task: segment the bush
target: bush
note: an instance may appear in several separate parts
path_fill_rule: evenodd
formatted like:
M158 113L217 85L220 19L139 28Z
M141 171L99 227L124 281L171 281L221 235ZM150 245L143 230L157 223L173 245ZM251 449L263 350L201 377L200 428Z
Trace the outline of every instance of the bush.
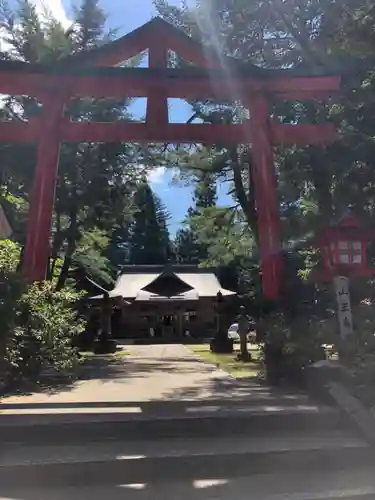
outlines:
M27 285L17 271L19 256L19 248L14 242L0 241L0 357L0 377L5 385L17 384L23 379L37 379L43 370L48 367L55 371L67 373L74 369L78 360L77 355L77 350L73 347L72 338L83 330L84 325L74 308L74 304L80 296L72 289L67 287L57 293L52 282L46 282L39 284Z
M354 306L352 311L354 323L354 336L340 343L340 362L346 366L352 378L353 387L356 394L367 405L371 407L375 405L375 317L374 304L372 300L368 299Z
M304 368L313 362L324 359L325 353L322 347L323 340L319 326L315 318L303 317L296 318L292 321L281 313L275 313L267 318L264 322L264 326L266 333L263 356L265 362L267 375L271 383L276 383L283 379L295 384L300 385L304 383Z

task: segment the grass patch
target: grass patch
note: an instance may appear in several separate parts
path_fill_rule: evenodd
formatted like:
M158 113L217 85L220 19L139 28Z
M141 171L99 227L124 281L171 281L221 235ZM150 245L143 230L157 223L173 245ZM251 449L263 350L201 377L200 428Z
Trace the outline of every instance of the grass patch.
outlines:
M249 352L251 353L253 361L247 363L236 360L236 356L239 351L236 347L232 354L219 354L211 353L209 345L203 344L205 345L189 345L188 347L195 353L208 363L213 364L230 374L232 376L239 379L257 378L259 375L261 370L260 355L260 349L249 344Z
M91 351L86 351L80 352L81 357L81 361L85 362L90 360L92 359L101 358L105 358L109 360L109 361L114 360L119 360L131 354L127 351L123 349L116 351L115 353L101 354L96 354Z

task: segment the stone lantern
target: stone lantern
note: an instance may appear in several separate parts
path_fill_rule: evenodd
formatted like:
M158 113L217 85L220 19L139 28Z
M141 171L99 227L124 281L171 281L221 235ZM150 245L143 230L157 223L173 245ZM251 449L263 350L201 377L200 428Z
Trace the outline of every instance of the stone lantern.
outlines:
M222 309L223 301L223 295L220 289L216 295L216 302L214 305L216 312L216 331L215 338L211 339L210 346L211 352L220 353L233 353L233 340L228 338L228 333L223 327L221 320Z

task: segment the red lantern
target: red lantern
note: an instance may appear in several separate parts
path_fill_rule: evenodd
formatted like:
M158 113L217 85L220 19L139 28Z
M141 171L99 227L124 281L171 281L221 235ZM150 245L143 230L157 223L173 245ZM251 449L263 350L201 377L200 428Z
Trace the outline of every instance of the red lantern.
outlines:
M375 274L375 269L367 266L367 244L372 238L372 233L361 225L356 217L349 211L345 216L341 218L337 224L326 227L319 232L316 239L316 246L320 250L323 260L324 269L314 273L318 279L329 280L338 275L345 276L369 276Z

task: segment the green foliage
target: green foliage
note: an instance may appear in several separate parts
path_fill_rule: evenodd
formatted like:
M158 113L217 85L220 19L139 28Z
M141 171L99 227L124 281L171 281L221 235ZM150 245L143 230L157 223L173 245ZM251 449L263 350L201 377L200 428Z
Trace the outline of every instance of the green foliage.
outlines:
M196 174L195 187L193 195L193 200L195 203L195 207L194 212L199 213L200 210L206 208L216 205L217 199L217 194L216 181L215 177L212 173L203 171ZM193 215L190 211L189 215Z
M0 240L0 271L2 276L6 277L7 275L16 271L19 264L20 254L20 247L17 243L10 240Z
M81 241L82 235L97 229L104 232L111 238L111 233L126 224L132 212L131 202L135 184L145 170L142 166L150 160L144 158L144 149L137 144L113 143L109 144L83 143L79 144L62 144L55 200L55 209L52 230L52 254L49 279L59 270L58 288L63 287L77 263L96 279L108 281L108 269L103 260L102 250L95 244L84 258L80 249L86 243ZM42 17L29 0L21 0L13 9L4 4L1 12L3 21L1 34L9 49L3 57L31 62L53 63L57 61L68 62L70 66L75 64L74 55L93 49L109 41L114 34L105 30L105 15L97 0L83 0L74 13L74 27L66 31L47 10ZM3 191L8 200L21 199L27 211L36 159L35 147L6 144L1 146L0 180ZM73 121L87 121L110 122L121 120L133 120L128 110L130 101L117 102L111 99L87 99L74 99L67 110ZM41 105L33 98L21 96L10 96L1 111L1 119L16 119L27 120L41 113ZM16 228L15 237L24 245L26 228L24 212L11 202L12 226ZM140 58L133 58L132 64L139 64ZM59 265L61 257L64 264Z
M184 227L177 231L174 243L177 261L186 264L199 264L208 259L208 250L207 243L202 239L200 239L198 234L194 227L194 217L201 215L204 209L215 206L217 200L216 187L216 179L210 172L204 171L195 172L193 201L195 202L195 206L188 209L188 215L184 222Z
M240 213L234 212L225 207L219 207L213 206L200 211L199 215L196 215L191 218L191 227L197 236L198 242L204 244L207 249L207 260L204 264L210 266L217 266L229 264L235 260L249 256L254 243L250 232Z
M110 262L105 255L105 251L108 247L109 243L109 236L104 232L94 227L90 230L87 230L82 236L73 255L73 263L77 265L79 268L84 269L89 276L92 276L101 281L108 284L112 282L112 278Z
M9 240L0 240L0 382L5 369L5 364L4 359L7 347L7 342L17 324L16 319L17 312L15 305L25 290L25 285L22 279L16 272L19 264L20 254L20 245Z
M106 41L111 38L111 33L106 33L103 37L104 30L105 28L106 16L99 4L99 0L84 0L79 7L75 9L75 21L80 27L79 31L74 30L73 34L72 34L78 47L82 50L91 49L95 48L101 45Z
M72 346L72 338L83 330L83 323L78 316L74 308L76 302L80 297L78 293L67 287L56 293L53 282L48 282L28 286L17 271L20 255L20 246L10 241L0 241L0 383L7 385L17 384L23 379L37 379L43 370L47 368L57 371L67 373L72 371L77 362L77 352Z
M206 246L199 243L198 238L196 234L191 227L188 227L177 230L174 242L175 250L176 254L176 258L179 263L188 264L200 264L202 260L207 258ZM189 219L185 222L188 223Z
M122 266L126 265L129 261L130 245L130 223L125 223L113 230L108 246L104 253L108 260L110 264L114 276L121 270Z
M16 325L12 335L8 341L6 359L13 370L19 375L31 377L37 377L44 368L52 368L57 371L67 372L73 369L77 361L76 351L72 346L72 338L83 331L83 325L73 308L75 302L78 298L77 293L67 288L56 293L51 282L46 282L41 285L35 284L29 288L20 298L17 303Z
M134 215L134 221L130 227L129 264L166 264L170 255L170 244L167 226L168 215L165 208L159 199L153 193L148 183L144 179L137 187L134 197L134 204L136 208Z
M375 316L373 303L373 299L366 299L353 306L352 310L355 335L344 343L339 343L340 357L341 363L345 364L351 375L353 384L353 388L357 396L366 404L370 407L375 407L375 393L374 389L375 377Z
M313 72L317 69L344 73L342 93L324 101L305 102L295 101L280 102L272 108L273 117L284 123L320 123L332 119L339 131L339 139L330 146L278 146L275 151L284 248L292 251L300 262L290 273L308 280L317 257L308 247L311 237L319 226L342 214L350 204L368 225L374 224L375 210L374 49L375 0L345 0L338 2L323 0L237 0L197 1L195 7L169 5L168 0L154 0L159 15L218 53L224 69L230 73L225 56L232 57L245 64L271 68L297 68ZM172 256L167 226L168 214L143 178L148 163L152 162L156 148L146 148L133 144L86 144L63 145L56 193L50 278L56 280L60 289L66 284L72 268L79 266L96 279L108 281L116 268L126 262L139 263L166 263ZM190 209L184 226L176 235L175 245L177 261L237 268L245 295L260 296L258 236L251 146L226 147L217 143L213 147L196 145L169 150L164 162L182 167L179 178L194 185L194 206ZM11 50L1 54L2 58L51 63L99 46L109 40L113 34L105 32L105 15L96 0L84 0L76 10L74 28L66 31L47 12L42 21L30 1L21 0L13 11L5 6L2 10L2 34ZM0 149L1 160L0 175L2 201L8 205L17 241L25 243L25 221L35 156L35 146L3 144ZM73 121L130 121L129 101L80 99L72 102L69 111ZM194 118L209 123L238 123L247 115L241 100L244 96L235 95L228 103L209 100L191 102ZM0 111L0 119L29 119L41 113L41 105L30 97L10 96ZM216 207L216 187L223 184L233 199L233 207ZM310 310L306 315L310 324L293 329L311 331L318 325ZM6 243L4 268L12 263L13 249ZM5 274L2 286L13 282L13 269ZM174 66L184 66L187 62L173 56L171 62ZM317 300L326 305L325 294L319 289ZM301 304L301 296L295 292L288 297ZM278 327L284 332L283 319ZM74 56L68 63L74 65Z
M174 7L166 0L156 0L155 5L160 15L198 40L208 44L220 56L224 70L228 70L224 56L230 56L244 63L271 68L295 67L312 73L316 70L343 73L343 92L329 99L313 102L281 101L270 110L283 123L319 123L333 120L339 131L339 139L330 146L289 147L282 145L275 148L275 153L284 247L298 253L305 261L305 268L300 267L299 272L306 280L316 258L311 251L305 249L316 229L342 214L350 204L363 221L371 226L375 218L374 136L374 43L375 0L345 0L341 2L329 2L325 0L299 0L292 2L277 0L252 0L248 1L214 0L210 2L198 2L189 8ZM226 182L250 231L253 244L248 246L248 254L255 273L247 273L247 266L243 267L248 285L256 276L256 263L259 255L257 247L257 221L252 174L251 148L238 147L230 149L218 144L213 148L201 147L184 151L182 165L191 172L183 178L191 178L197 170L210 171L220 183ZM192 103L195 116L207 123L239 122L242 111L240 95L233 102L199 101ZM210 247L221 248L222 231L211 229ZM183 232L180 236L191 246L191 240ZM223 248L216 254L226 256L228 252ZM206 224L200 219L200 227Z
M174 259L172 244L170 240L170 235L168 227L168 223L171 218L171 216L167 208L159 196L153 193L155 208L156 217L160 231L160 242L161 248L165 248L166 260L168 261Z
M321 328L321 319L315 316L305 315L300 315L292 319L287 317L282 312L270 314L264 321L262 325L267 336L267 342L281 347L283 355L292 357L298 365L305 366L311 361L316 361L322 358L322 344L327 343L327 337L324 337L324 328Z

